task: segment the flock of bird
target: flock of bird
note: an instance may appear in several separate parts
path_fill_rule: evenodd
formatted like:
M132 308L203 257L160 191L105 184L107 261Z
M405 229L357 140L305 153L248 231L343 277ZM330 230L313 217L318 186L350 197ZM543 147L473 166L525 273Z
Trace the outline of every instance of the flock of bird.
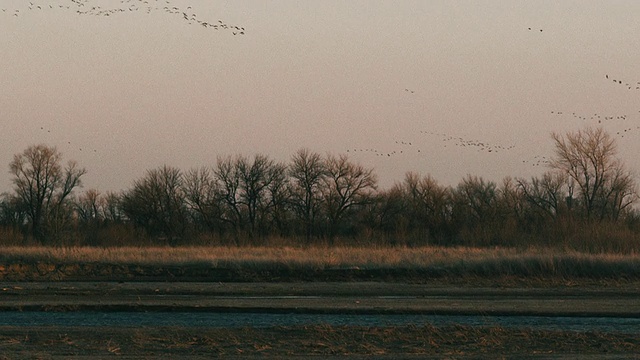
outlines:
M371 153L377 156L390 158L404 154L415 153L421 153L421 149L414 147L414 144L411 142L396 140L394 150L384 150L376 148L361 148L347 149L346 152L349 153Z
M508 144L508 146L477 140L454 136L447 134L428 131L420 131L421 134L436 136L440 137L446 148L448 143L450 143L457 147L470 149L474 149L478 152L482 152L495 154L512 150L517 146ZM347 153L369 153L379 157L392 158L403 154L422 153L422 149L418 148L416 143L409 141L395 140L395 147L391 150L382 150L378 148L355 148L346 150ZM531 160L524 160L523 162L532 164L534 166L538 166L547 161L545 157L536 157ZM415 94L415 89L405 88L402 91L407 94ZM543 29L538 29L528 28L529 31L538 31L542 33Z
M421 134L440 137L445 148L452 143L457 147L470 149L479 152L491 153L495 154L500 152L512 150L517 146L508 144L508 146L477 140L462 138L464 137L452 136L447 134L428 131L420 131ZM354 148L345 150L348 153L367 153L386 158L391 158L403 155L416 154L422 153L423 149L415 141L399 140L395 140L392 149L383 150L379 148Z
M181 8L175 5L169 0L120 0L118 7L106 7L104 1L88 0L70 0L57 4L44 3L37 0L25 1L25 7L18 9L1 8L1 12L16 17L25 15L29 11L44 11L63 10L86 16L100 16L107 17L136 12L143 12L147 14L162 12L181 19L191 25L197 25L206 29L231 31L233 35L245 35L245 27L227 24L221 20L211 21L204 21L196 14L191 6ZM481 152L494 154L514 150L515 145L503 145L441 133L420 130L420 134L432 137L439 137L444 147L451 144L456 147L469 149ZM406 154L417 154L423 152L419 145L415 141L395 140L391 150L383 150L379 148L351 148L346 150L347 153L368 153L379 157L390 158ZM553 110L550 114L560 117L570 117L581 120L610 124L616 121L627 123L631 117L627 114L606 115L599 113L587 114L571 111L563 111ZM640 81L635 82L624 80L605 74L605 79L629 90L640 90ZM536 155L529 160L522 160L522 163L538 166L547 165L550 160L545 156ZM640 126L627 126L614 134L621 137L640 131ZM404 88L402 92L409 95L417 93L415 89ZM543 29L530 27L526 30L533 32L543 32ZM41 126L40 131L52 132ZM83 151L83 147L78 147L78 151ZM72 142L67 142L70 147ZM97 148L92 150L97 153Z
M612 80L615 84L622 85L628 89L626 90L640 90L640 81L634 82L636 83L630 82L629 82L617 79L610 78L608 74L604 76L607 79Z
M637 131L640 130L640 126L636 126L635 128L633 127L629 127L616 132L615 135L620 137L623 138L627 135L631 134L633 131Z
M503 151L508 151L514 149L516 145L510 145L506 146L473 139L468 139L461 137L452 136L448 134L432 132L430 131L420 131L420 133L430 135L442 137L441 138L442 141L447 143L452 142L455 146L464 147L477 150L478 152L497 153Z
M635 116L626 114L610 114L596 113L588 114L572 111L564 111L552 110L551 114L558 117L569 117L585 121L590 121L594 124L605 124L610 127L617 126L619 130L615 129L610 133L616 137L623 138L635 133L640 133L640 125L629 126L629 121ZM424 130L419 133L435 137L439 137L444 147L451 144L460 148L473 149L478 152L493 153L507 152L516 148L516 145L503 145L472 139L465 138L448 134ZM418 153L422 152L416 141L407 141L395 140L395 147L391 150L384 151L378 148L355 148L346 150L349 153L369 153L379 157L392 158L404 154ZM521 160L523 164L527 164L536 167L550 165L550 158L542 155L535 155L528 159ZM633 87L630 82L611 79L617 84L625 86L631 91ZM414 94L416 91L405 87L404 93L410 94ZM636 88L640 90L640 82L636 82ZM620 129L621 124L626 124L626 127ZM609 75L605 75L605 79L610 79Z
M529 164L534 167L543 166L547 166L549 165L551 160L548 157L539 155L535 155L534 157L528 160L522 160L522 163L527 164Z
M71 141L67 141L67 145L68 147L76 149L81 152L84 150L85 151L89 151L95 153L99 152L94 148L90 148L79 146L76 144L72 144L72 142ZM43 126L41 126L40 129L41 132L45 132L45 130L47 134L51 134L51 129L46 128Z
M575 112L551 111L551 114L561 117L570 115L573 118L588 121L596 122L600 125L604 124L610 127L617 126L621 123L626 127L618 130L616 129L611 132L614 136L622 138L635 132L640 132L640 125L632 126L628 126L628 122L632 120L632 116L627 114L617 115L607 115L596 113L585 115Z
M558 117L568 117L589 122L593 125L601 126L605 126L611 135L621 139L636 134L640 134L640 116L632 114L608 114L598 113L586 114L578 112L568 111L559 111L555 110L550 113ZM640 90L640 81L633 82L621 80L605 74L604 78L620 86L624 86L628 90ZM535 166L549 164L550 159L543 156L536 156L532 161L523 161L523 163L530 163Z
M66 3L52 4L48 3L44 4L34 0L25 2L25 7L21 9L12 9L2 8L1 11L16 17L22 16L29 11L41 11L60 10L71 11L78 15L107 17L121 14L137 12L143 12L147 14L151 14L157 12L163 12L179 18L185 21L190 25L197 25L206 29L231 31L233 35L245 35L245 28L242 26L228 24L221 20L211 21L207 21L201 20L193 10L192 6L188 6L183 9L173 4L168 0L119 0L119 7L105 7L105 1L100 2L96 1L94 5L93 0L70 0Z
M214 30L222 30L231 31L233 35L245 35L245 27L227 24L221 20L208 22L201 20L193 10L192 6L188 6L183 9L174 5L168 0L120 0L117 7L107 7L108 1L78 0L59 0L56 4L55 3L32 0L24 2L24 7L11 9L7 8L0 8L0 15L5 14L8 16L18 17L27 16L28 12L45 11L66 11L85 16L99 16L106 17L135 12L143 12L147 14L151 14L155 12L163 12L178 17L191 25L196 24L203 28ZM83 147L73 143L67 140L67 146L80 152L87 151L97 153L98 149ZM51 130L41 126L40 131L51 135Z
M628 116L627 114L617 115L607 115L596 113L589 115L581 114L576 112L556 111L551 111L551 114L558 116L566 115L571 114L572 117L582 120L592 120L597 121L600 125L603 121L616 120L626 120Z

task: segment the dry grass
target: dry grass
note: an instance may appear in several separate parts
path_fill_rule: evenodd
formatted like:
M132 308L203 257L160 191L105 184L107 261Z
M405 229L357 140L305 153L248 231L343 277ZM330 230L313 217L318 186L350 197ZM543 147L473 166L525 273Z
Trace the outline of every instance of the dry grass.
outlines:
M499 276L503 275L533 277L539 276L633 278L640 277L640 254L593 254L547 249L533 249L521 250L509 248L433 247L410 248L406 247L376 248L334 247L151 247L122 247L112 248L78 247L61 248L49 247L7 247L0 249L0 264L28 263L71 264L97 263L119 265L133 265L167 267L176 266L255 270L276 268L310 270L345 269L362 270L385 269L404 269L426 271L433 274L454 275Z

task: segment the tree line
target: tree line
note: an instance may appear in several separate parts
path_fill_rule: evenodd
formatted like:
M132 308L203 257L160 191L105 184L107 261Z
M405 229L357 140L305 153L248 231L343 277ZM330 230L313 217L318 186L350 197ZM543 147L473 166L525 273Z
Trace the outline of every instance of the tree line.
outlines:
M213 166L182 170L168 165L149 170L127 190L102 194L93 188L79 193L86 170L73 161L63 164L61 155L54 146L34 145L15 155L9 167L13 178L13 192L3 193L0 203L0 224L6 242L17 244L76 245L161 245L212 244L261 245L274 238L286 239L293 244L337 244L514 246L555 245L631 250L640 248L640 217L634 205L638 198L635 177L618 158L615 140L602 129L587 128L579 131L552 135L556 150L546 173L529 179L508 177L498 183L469 175L454 186L443 186L432 177L411 172L389 189L380 189L374 171L352 161L345 155L320 154L306 149L298 150L286 164L264 155L219 157Z

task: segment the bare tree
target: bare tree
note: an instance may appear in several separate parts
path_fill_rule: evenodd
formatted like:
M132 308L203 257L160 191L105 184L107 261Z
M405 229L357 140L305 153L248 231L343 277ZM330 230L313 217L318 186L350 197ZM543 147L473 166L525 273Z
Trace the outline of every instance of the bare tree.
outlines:
M524 208L524 200L522 194L517 185L517 181L510 177L505 177L503 180L501 185L498 190L499 198L499 203L504 212L516 219L520 219Z
M76 210L79 220L86 224L91 223L101 222L103 213L102 208L103 208L101 195L99 191L95 189L89 189L79 196L78 197L75 203Z
M240 231L246 231L250 237L267 231L268 223L275 221L274 217L277 212L281 213L285 204L285 166L276 162L265 155L258 154L251 160L244 156L218 158L217 166L214 170L214 177L219 198L224 205L223 214L223 220L231 224L238 235Z
M632 206L638 199L638 195L637 186L631 173L622 167L618 167L612 175L610 186L603 192L602 197L607 200L603 204L602 210L603 214L608 214L614 220L618 220L623 212L631 210Z
M556 172L546 172L541 178L533 177L530 182L523 179L516 179L517 186L530 208L535 209L537 213L542 213L545 217L556 218L560 212L564 202L568 199L569 195L568 190L567 178L564 173Z
M68 218L61 213L71 208L65 203L68 197L76 187L81 187L81 177L87 172L74 161L69 161L65 167L61 166L62 154L54 147L50 147L41 144L28 147L23 153L14 155L13 160L10 164L10 172L13 176L14 189L17 197L27 210L27 215L29 219L33 237L43 242L46 237L45 225L49 225L53 232L61 227L55 221Z
M377 179L372 169L368 169L358 164L353 163L349 161L347 155L341 155L337 157L329 154L326 159L326 177L324 177L323 195L326 212L329 224L329 234L331 238L335 235L344 217L348 211L360 206L366 205L373 200L374 191L377 189Z
M238 160L234 161L232 157L223 158L219 157L214 172L214 176L216 183L216 187L221 200L224 204L222 220L230 224L233 228L236 234L244 228L245 217L240 198L240 175L239 170L236 164Z
M472 217L476 223L483 222L493 221L495 217L498 203L498 194L496 182L486 181L483 178L469 175L458 185L455 192L458 205L462 207L465 214Z
M98 190L94 189L90 189L79 195L75 201L75 213L77 214L78 222L79 235L84 238L84 243L95 244L98 242L100 230L104 224L105 204L106 204L105 200Z
M501 211L499 190L495 182L491 181L485 181L483 178L469 175L462 180L452 192L452 226L455 226L458 234L458 239L465 243L476 245L481 245L496 244L500 241L500 237L506 217Z
M268 231L278 230L281 235L285 232L289 200L289 195L287 177L287 166L282 163L274 163L267 169L267 174L268 184L266 188L265 200L261 204L259 209L263 230Z
M2 193L0 196L0 225L7 226L11 226L15 230L21 229L25 223L27 216L26 206L14 195L7 193Z
M397 183L388 190L384 190L378 193L374 202L370 207L371 226L380 230L387 234L394 232L398 235L403 235L407 229L408 223L413 217L407 199L403 184ZM397 240L397 235L389 239L394 244Z
M304 230L307 241L311 238L313 228L315 224L317 216L320 210L320 206L322 199L322 187L326 176L327 176L325 163L320 154L312 152L307 149L300 149L294 155L288 169L288 174L290 178L291 203L296 214L301 219L304 226Z
M637 198L636 186L631 174L617 157L617 148L615 140L601 128L585 128L587 129L561 135L553 132L552 137L555 143L555 156L551 162L550 166L571 178L576 184L581 205L587 219L597 218L602 219L609 217L615 220L621 212L632 204Z
M405 175L405 179L403 184L410 210L410 217L414 222L413 227L425 229L428 236L440 236L445 228L450 214L450 192L448 188L440 186L434 178L428 175L421 178L417 173L410 172Z
M118 223L123 221L124 215L122 209L121 203L122 195L118 193L111 192L107 192L103 197L104 201L104 214L103 214L105 221L113 223Z
M122 208L127 217L137 225L144 227L151 235L162 235L173 244L179 237L183 236L187 225L186 213L182 190L182 172L178 169L166 165L160 168L147 171L146 177L135 181L132 189L124 194L122 201Z
M259 221L260 209L265 207L268 202L267 198L267 194L269 187L274 179L274 172L275 162L266 156L258 154L254 158L252 163L246 157L239 157L236 162L237 172L240 177L239 187L240 191L240 201L246 209L250 235L253 236L256 232Z
M183 190L185 197L186 203L196 224L203 225L210 231L222 231L222 227L221 220L223 216L222 202L219 196L220 192L218 188L212 172L209 168L203 167L197 169L192 169L184 175Z

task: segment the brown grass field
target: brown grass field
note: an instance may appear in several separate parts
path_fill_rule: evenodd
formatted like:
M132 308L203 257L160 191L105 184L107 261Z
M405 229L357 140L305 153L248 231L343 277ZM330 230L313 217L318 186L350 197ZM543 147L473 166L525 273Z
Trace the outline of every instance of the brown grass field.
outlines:
M80 280L84 279L121 280L146 280L151 279L181 281L303 281L398 280L427 281L440 278L461 279L494 278L518 278L524 281L539 282L556 279L576 280L581 279L600 279L612 282L640 279L640 254L592 254L552 249L475 248L465 247L421 247L417 248L399 247L377 248L341 247L118 247L111 248L81 247L60 248L50 247L6 247L0 249L0 278L7 280Z

